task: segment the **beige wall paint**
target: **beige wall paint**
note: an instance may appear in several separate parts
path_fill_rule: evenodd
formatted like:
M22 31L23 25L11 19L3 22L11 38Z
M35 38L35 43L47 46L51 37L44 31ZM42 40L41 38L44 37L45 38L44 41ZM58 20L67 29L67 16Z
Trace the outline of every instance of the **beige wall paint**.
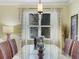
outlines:
M2 26L8 25L9 26L13 26L14 28L15 29L16 27L16 25L17 27L20 22L18 18L18 8L15 6L0 6L0 24L2 24ZM15 31L14 29L14 33ZM3 31L2 30L2 32L3 32Z
M18 19L18 12L20 12L18 11L19 8L26 8L27 11L33 11L33 10L29 10L29 8L36 8L36 6L33 6L33 5L31 6L31 5L30 6L27 6L25 5L25 6L24 5L21 5L21 6L0 6L0 21L2 25L1 26L3 26L6 25L7 23L13 23L13 25L15 25L15 26L13 26L14 27L14 34L17 35L18 37L15 36L16 39L19 39L20 37L19 36L20 36L21 33L21 26L18 24L19 23L19 19ZM50 4L49 6L46 5L46 6L44 6L45 8L51 8L52 7L52 8L62 8L61 14L62 14L62 20L61 21L62 21L62 25L64 24L65 25L69 26L69 23L68 20L69 20L69 9L68 9L68 5L53 5L51 6ZM62 45L64 45L64 41L63 38L61 39L60 44L62 49ZM17 44L19 43L18 40L17 40ZM0 30L0 33L2 30ZM7 21L9 21L7 22ZM47 10L46 10L47 11ZM10 24L9 25L10 25ZM62 33L62 32L61 32ZM18 37L19 37L19 38ZM62 43L63 43L63 44Z
M27 8L33 8L34 7L35 8L37 6L28 6L24 5L26 6L22 5L20 6L0 6L0 24L5 25L11 25L15 27L14 30L15 33L19 33L21 31L17 29L21 28L19 27L21 26L17 24L21 23L19 21L18 13L19 14L18 12L20 11L18 11L20 7L21 8L26 8L28 12L30 10ZM68 20L68 12L67 5L53 5L51 6L50 4L49 6L45 6L45 8L52 8L50 7L55 8L63 8L63 10L61 11L63 15L63 18L62 18L64 21L64 23L69 23L65 20Z
M22 31L20 30L22 29L20 24L15 26L14 27L14 34L21 34Z
M64 48L64 42L65 38L64 40L64 34L63 29L64 27L62 26L66 26L68 28L65 28L69 30L69 34L70 32L69 28L70 30L70 28L69 15L69 9L67 5L66 8L65 6L61 12L61 34L62 32L61 36L62 34L61 43L61 48ZM70 37L70 36L69 35L69 37Z
M13 33L14 35L13 36L16 39L17 45L18 46L18 50L20 50L21 47L21 40L20 40L20 35L19 36L20 32L19 31L21 30L19 29L18 8L16 6L0 6L0 33L1 35L0 35L3 40L6 40L6 34L3 34L3 28L4 26L8 25L8 26L12 26L14 29L13 30L14 30L14 33ZM6 31L6 28L5 31ZM19 33L19 34L18 33Z
M2 36L2 24L0 24L0 39Z
M17 7L11 6L0 6L0 17L1 19L0 20L2 24L7 25L17 25L19 23L18 16L18 11Z
M70 20L71 18L71 16L78 14L78 41L79 39L79 0L73 0L72 3L71 2L69 9L70 7L69 13L70 11L70 15L69 18L70 16L69 20L72 21Z
M70 14L71 16L75 14L79 14L78 11L79 13L79 0L73 0L71 4L70 5Z

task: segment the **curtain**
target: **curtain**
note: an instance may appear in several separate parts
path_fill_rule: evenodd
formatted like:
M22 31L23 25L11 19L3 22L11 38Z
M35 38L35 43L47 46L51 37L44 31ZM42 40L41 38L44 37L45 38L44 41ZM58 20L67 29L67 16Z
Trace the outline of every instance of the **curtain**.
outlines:
M60 43L61 43L61 37L62 39L61 34L61 8L52 8L52 10L49 10L50 13L51 11L51 33L50 31L51 41L50 39L51 43L57 44ZM29 12L25 9L21 9L21 13L22 19L21 17L22 30L22 39L26 39L25 40L29 39L29 30L28 26L29 20L29 14L28 13L32 11L29 11ZM60 45L61 45L62 44L60 44ZM48 12L48 11L47 11L47 12Z

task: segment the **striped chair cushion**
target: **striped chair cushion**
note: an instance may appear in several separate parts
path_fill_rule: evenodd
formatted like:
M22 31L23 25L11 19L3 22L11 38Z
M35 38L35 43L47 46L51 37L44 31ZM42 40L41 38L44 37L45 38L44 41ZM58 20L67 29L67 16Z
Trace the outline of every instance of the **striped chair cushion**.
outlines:
M79 41L74 41L74 43L72 47L71 53L72 59L79 59Z
M15 39L12 39L8 40L11 47L12 52L13 56L17 53L17 47Z
M5 42L0 43L0 51L1 55L0 59L2 58L3 59L12 59L12 54L10 46L8 42L9 41L5 41Z
M65 45L64 50L65 54L71 55L71 49L73 44L73 40L72 39L68 39L65 41Z

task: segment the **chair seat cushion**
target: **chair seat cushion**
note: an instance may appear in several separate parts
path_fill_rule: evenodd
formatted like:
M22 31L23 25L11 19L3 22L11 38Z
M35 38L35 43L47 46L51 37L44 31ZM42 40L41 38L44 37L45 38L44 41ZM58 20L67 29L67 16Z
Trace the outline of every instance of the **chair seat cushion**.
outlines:
M2 54L0 59L2 58L5 59L12 59L12 54L10 46L8 42L9 41L5 41L5 42L0 43L0 53L2 53Z
M17 53L17 47L15 39L10 39L12 40L8 40L11 47L12 52L13 56Z

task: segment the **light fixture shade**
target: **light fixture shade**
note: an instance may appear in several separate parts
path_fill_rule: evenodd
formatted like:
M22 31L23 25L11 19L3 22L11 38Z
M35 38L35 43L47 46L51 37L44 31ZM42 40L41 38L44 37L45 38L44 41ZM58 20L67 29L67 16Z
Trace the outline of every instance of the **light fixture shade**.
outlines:
M13 27L11 26L3 26L3 33L13 33Z
M42 13L43 11L43 5L44 4L40 3L39 2L38 6L37 10L38 8L38 13Z

